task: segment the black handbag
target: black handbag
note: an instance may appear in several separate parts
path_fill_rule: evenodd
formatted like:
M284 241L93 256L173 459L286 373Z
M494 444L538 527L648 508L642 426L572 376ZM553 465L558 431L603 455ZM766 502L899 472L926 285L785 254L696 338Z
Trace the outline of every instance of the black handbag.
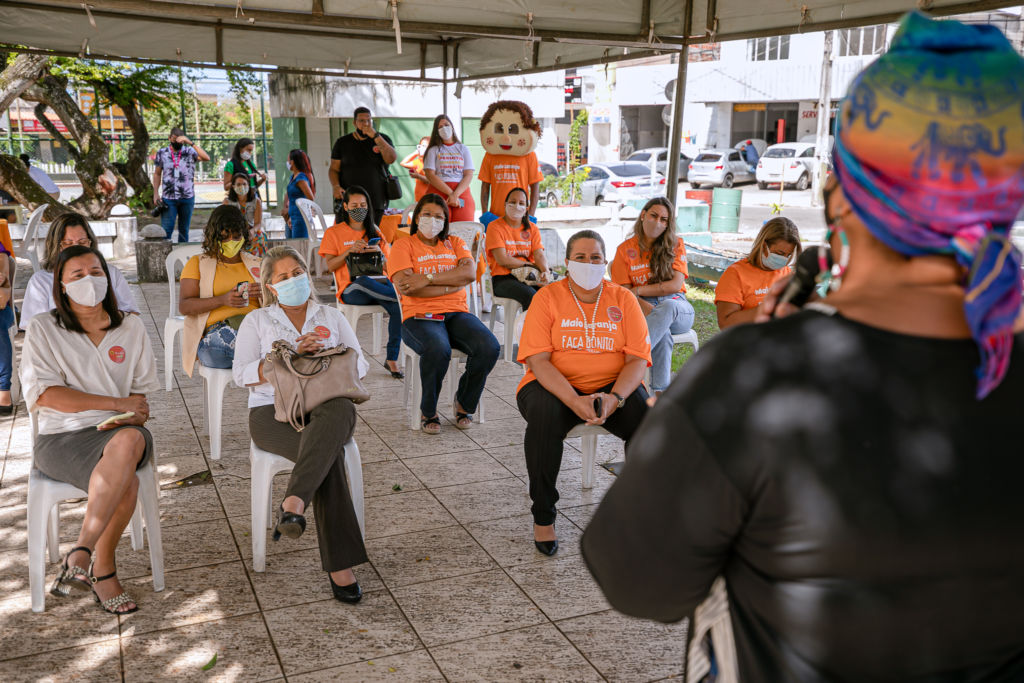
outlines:
M387 199L390 201L398 200L402 198L403 192L400 184L396 177L385 167L383 170L385 178Z
M354 279L361 276L381 276L384 272L384 263L383 254L379 252L364 252L358 253L350 251L346 257L346 261L349 272L350 279Z

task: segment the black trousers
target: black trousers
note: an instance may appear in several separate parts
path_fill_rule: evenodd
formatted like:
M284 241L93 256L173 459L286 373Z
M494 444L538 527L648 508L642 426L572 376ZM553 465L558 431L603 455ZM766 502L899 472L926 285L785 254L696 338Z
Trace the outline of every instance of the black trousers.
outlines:
M533 287L520 281L515 277L511 275L492 276L493 294L498 297L516 300L522 307L524 311L528 309L531 301L537 290Z
M517 393L517 403L522 415L527 422L524 445L529 481L529 491L532 502L531 510L536 525L546 526L554 523L556 516L555 505L559 498L556 483L560 468L563 450L562 443L569 431L583 422L571 409L534 379ZM626 398L623 408L615 410L602 426L611 433L628 443L647 411L647 393L642 384ZM614 385L610 384L593 393L609 393Z
M350 492L344 465L344 446L352 437L356 421L356 411L353 403L347 398L336 398L325 402L311 411L302 432L295 431L289 423L274 420L274 405L251 408L249 416L251 438L259 448L286 458L294 463L285 496L298 496L307 507L312 499L323 570L330 572L351 568L368 560Z

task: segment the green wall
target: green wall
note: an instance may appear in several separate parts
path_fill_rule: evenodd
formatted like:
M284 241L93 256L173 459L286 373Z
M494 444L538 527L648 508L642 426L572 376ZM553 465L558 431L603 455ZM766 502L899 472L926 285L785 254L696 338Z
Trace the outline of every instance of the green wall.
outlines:
M290 175L286 164L289 152L293 149L307 149L305 118L286 117L288 118L276 118L272 120L273 125L274 167L277 179L276 188L278 207L283 201Z

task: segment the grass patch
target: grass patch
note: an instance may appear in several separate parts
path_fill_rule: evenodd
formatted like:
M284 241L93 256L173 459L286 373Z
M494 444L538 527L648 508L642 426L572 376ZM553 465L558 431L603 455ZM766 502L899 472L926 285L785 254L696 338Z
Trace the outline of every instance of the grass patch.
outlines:
M686 295L695 310L694 328L697 333L699 341L702 346L710 340L719 331L716 308L714 302L714 288L706 285L688 283ZM677 372L693 353L692 347L687 344L676 346L673 351L672 364L672 373Z

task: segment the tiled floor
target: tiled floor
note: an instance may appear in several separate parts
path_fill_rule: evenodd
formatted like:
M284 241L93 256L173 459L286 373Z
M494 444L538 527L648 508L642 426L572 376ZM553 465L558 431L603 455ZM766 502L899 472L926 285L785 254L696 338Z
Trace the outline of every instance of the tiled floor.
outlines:
M25 502L30 459L28 423L23 404L13 419L0 424L0 443L6 450L0 477L0 681L117 680L464 681L638 681L681 678L685 624L667 626L628 618L611 610L585 568L577 548L582 529L614 477L598 466L593 490L581 491L579 440L567 442L560 481L559 554L547 559L533 548L522 443L524 423L515 406L514 391L522 369L499 361L486 390L487 423L461 433L445 422L440 438L409 431L400 382L388 376L378 355L366 382L374 398L360 407L356 436L363 460L368 564L355 568L366 597L353 607L334 601L320 565L314 524L296 541L269 542L266 573L252 571L246 392L230 387L225 398L222 459L208 460L209 441L201 432L201 381L175 370L176 388L150 397L161 484L210 469L212 484L161 490L161 507L167 589L153 594L147 550L133 552L125 538L119 556L119 573L141 604L140 612L122 618L105 614L88 598L48 598L45 614L30 612L26 547ZM163 377L161 336L167 309L166 284L134 286ZM82 518L82 502L61 506L62 550L69 548ZM621 459L621 443L603 436L599 459ZM275 480L275 501L280 501L287 474ZM364 318L359 337L368 343L370 319Z

